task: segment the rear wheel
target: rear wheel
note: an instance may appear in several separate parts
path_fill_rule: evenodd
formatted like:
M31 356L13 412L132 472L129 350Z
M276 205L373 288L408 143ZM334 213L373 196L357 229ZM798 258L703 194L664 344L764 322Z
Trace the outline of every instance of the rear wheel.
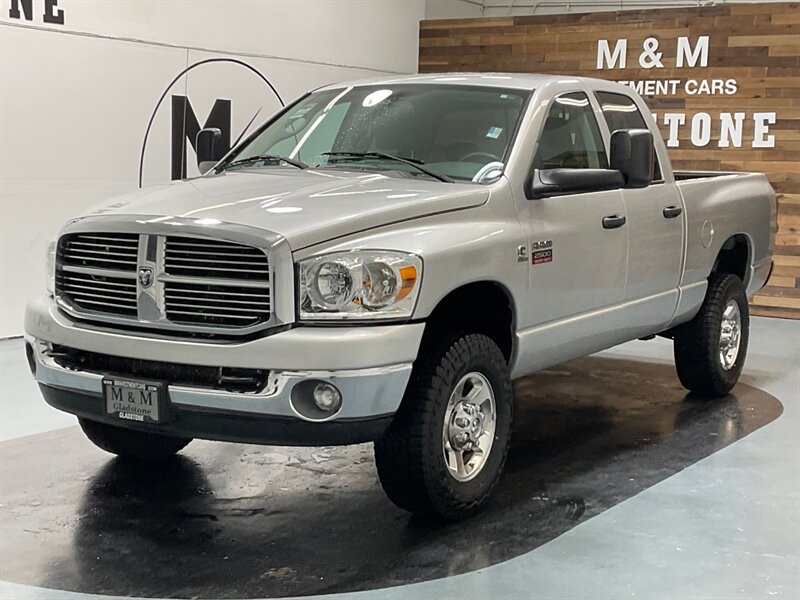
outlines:
M183 438L167 436L154 433L137 431L86 419L80 418L79 422L82 429L89 440L98 447L105 451L122 457L141 460L159 460L167 458L178 452L191 442L191 438Z
M513 396L507 365L500 349L490 337L478 334L459 334L441 337L440 342L426 345L417 361L403 402L388 432L375 443L375 455L379 478L388 496L396 505L415 514L457 520L477 512L486 502L499 479L507 454L512 422Z
M749 337L749 308L743 284L738 276L731 274L714 274L710 279L706 297L700 310L693 320L678 328L674 337L674 355L678 375L683 387L700 394L716 397L727 395L739 379L745 360Z

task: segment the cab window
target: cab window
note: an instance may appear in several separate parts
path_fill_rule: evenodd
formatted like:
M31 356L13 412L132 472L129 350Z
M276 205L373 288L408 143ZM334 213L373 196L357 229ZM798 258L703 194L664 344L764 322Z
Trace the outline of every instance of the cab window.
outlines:
M453 84L424 84L374 85L322 90L310 93L264 127L227 157L232 168L257 168L257 158L263 156L292 158L321 169L362 170L383 172L390 176L431 178L424 170L462 181L480 183L482 173L502 171L531 91L524 90ZM264 159L261 168L278 166L281 161ZM383 153L391 157L358 156L358 154ZM392 156L402 158L413 164L393 160ZM414 163L425 166L425 170L415 167Z
M602 138L588 97L583 92L573 92L557 97L550 107L538 144L533 167L539 169L572 168L608 169L608 162Z
M330 150L339 131L343 121L350 107L350 102L338 104L325 111L321 111L310 119L302 115L288 122L286 131L291 134L269 147L266 152L267 154L293 156L299 160L311 164L316 164L324 159L324 152Z
M606 123L611 133L621 129L648 129L646 122L632 98L626 95L601 91L596 91L595 95L601 106ZM654 167L653 182L663 181L663 178L657 156L654 148Z

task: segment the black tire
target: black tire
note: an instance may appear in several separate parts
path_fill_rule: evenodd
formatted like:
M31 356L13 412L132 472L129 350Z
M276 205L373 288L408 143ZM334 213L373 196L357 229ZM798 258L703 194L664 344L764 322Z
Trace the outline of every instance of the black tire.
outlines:
M80 418L79 423L84 433L91 442L104 451L129 459L146 460L162 460L172 456L178 452L191 442L191 438L183 438L167 436L154 433L137 431L86 419Z
M374 444L377 470L383 488L390 499L399 507L420 516L459 520L474 514L486 503L501 474L507 456L513 416L513 393L507 364L497 344L486 335L461 333L439 336L437 341L425 343L416 362L401 406L388 432ZM493 442L483 467L469 481L458 481L450 472L444 458L443 431L447 406L455 387L462 378L471 373L478 373L488 381L494 394L496 419Z
M702 396L711 397L721 397L727 395L736 384L739 378L745 361L749 337L749 309L745 291L741 278L732 274L713 274L710 279L705 300L698 314L689 322L679 327L674 334L674 358L679 379L685 388ZM739 340L739 350L734 363L728 368L724 368L720 353L720 343L722 331L723 315L729 302L735 302L738 306L740 317Z

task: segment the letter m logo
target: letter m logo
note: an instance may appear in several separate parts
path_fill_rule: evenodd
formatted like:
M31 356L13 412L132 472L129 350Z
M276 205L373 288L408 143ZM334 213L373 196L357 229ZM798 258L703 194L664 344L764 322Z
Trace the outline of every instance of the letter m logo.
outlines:
M186 96L178 95L172 95L171 100L172 115L171 126L171 180L184 179L187 175L186 139L190 142L192 149L196 151L196 138L201 128L190 101ZM202 128L216 127L222 131L222 137L217 151L218 159L225 155L230 148L231 114L231 101L226 99L216 99L212 108Z
M627 39L621 39L617 40L613 51L613 53L610 48L609 41L605 39L600 39L597 44L596 67L597 70L618 68L622 69L626 68Z

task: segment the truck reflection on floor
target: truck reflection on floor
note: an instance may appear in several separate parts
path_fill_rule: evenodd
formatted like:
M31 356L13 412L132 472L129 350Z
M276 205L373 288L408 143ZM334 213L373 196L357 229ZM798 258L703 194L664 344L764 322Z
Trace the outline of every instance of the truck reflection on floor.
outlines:
M129 463L102 454L86 442L76 428L3 444L2 541L5 580L57 589L136 596L267 597L372 589L448 576L478 569L524 554L779 417L783 407L774 397L741 383L733 395L716 402L685 396L674 375L674 366L590 356L517 381L514 440L504 477L487 509L465 524L447 525L412 518L389 503L378 484L370 445L335 448L281 448L196 442L173 460L158 465Z

